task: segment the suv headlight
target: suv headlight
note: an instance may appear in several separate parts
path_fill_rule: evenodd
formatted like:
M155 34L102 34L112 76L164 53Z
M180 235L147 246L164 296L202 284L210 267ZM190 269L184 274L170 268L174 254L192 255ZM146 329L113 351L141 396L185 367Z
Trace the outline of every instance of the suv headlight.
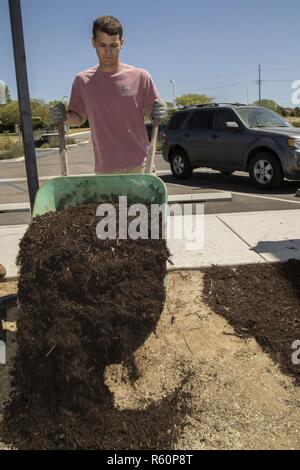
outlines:
M300 149L300 139L296 138L288 138L288 146L294 148Z

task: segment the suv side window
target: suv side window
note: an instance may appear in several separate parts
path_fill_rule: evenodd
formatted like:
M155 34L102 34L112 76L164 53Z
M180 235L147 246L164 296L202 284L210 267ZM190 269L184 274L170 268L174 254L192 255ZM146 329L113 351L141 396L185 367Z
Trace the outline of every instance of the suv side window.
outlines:
M182 111L184 112L179 112L174 114L170 120L168 127L170 129L174 130L179 129L183 122L187 116L189 112L187 111Z
M223 110L218 110L214 111L213 116L213 128L216 129L228 129L226 125L226 122L236 122L239 126L239 123L235 115L231 110L225 109Z
M208 110L198 110L200 111L195 111L191 116L189 120L187 125L187 129L191 130L194 129L210 129L211 127L211 112Z

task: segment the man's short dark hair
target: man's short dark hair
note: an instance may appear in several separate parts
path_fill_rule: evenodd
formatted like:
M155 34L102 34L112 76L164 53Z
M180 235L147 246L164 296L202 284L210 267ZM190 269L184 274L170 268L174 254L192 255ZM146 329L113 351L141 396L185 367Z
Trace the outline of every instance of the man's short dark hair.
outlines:
M111 16L103 16L96 18L93 24L93 36L95 40L98 31L105 33L111 36L115 35L119 35L120 40L122 39L123 33L123 28L121 23L115 17Z

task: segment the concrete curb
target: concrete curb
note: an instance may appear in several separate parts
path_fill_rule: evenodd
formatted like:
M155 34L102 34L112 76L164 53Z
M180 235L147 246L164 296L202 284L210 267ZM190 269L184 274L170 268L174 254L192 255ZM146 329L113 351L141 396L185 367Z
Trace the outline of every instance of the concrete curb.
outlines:
M29 212L30 210L30 204L28 203L9 203L5 204L0 204L0 213L17 212Z
M223 192L219 192L203 193L193 194L171 195L168 196L168 203L186 203L205 202L214 201L212 202L221 201L230 201L232 200L232 196L230 192Z
M192 194L176 195L172 195L168 196L168 204L179 203L185 203L208 202L227 201L231 201L232 199L231 193L227 192L217 192L215 193L206 193ZM8 203L4 204L0 204L0 213L30 212L31 208L29 203Z

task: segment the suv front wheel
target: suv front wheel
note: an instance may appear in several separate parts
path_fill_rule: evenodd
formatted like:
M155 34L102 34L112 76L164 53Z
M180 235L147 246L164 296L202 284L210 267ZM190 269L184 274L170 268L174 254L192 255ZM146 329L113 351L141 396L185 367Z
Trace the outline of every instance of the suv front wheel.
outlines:
M283 174L281 166L276 156L268 152L262 152L255 155L252 159L250 163L249 172L251 180L257 187L264 189L269 189L279 187L283 182Z
M176 178L181 179L186 179L190 177L193 171L192 167L191 167L189 159L183 149L179 149L174 151L173 150L170 160L170 164L172 173Z

